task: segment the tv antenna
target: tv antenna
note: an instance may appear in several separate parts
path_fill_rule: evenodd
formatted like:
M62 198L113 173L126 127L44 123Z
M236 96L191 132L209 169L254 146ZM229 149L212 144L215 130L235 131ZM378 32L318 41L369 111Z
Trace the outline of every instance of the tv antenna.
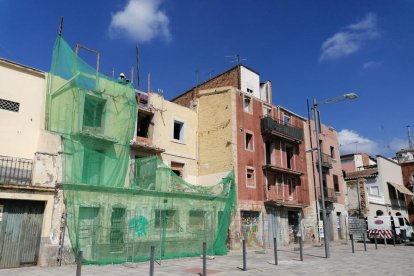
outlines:
M240 55L241 54L236 54L234 55L225 56L227 57L225 58L229 58L231 63L236 62L238 66L239 64L240 66L241 61L244 61L248 59L241 58Z

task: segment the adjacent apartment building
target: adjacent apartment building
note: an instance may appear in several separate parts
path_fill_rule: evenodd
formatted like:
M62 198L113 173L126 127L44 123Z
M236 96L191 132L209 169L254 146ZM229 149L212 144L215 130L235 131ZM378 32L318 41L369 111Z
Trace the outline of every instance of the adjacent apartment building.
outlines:
M403 178L403 183L409 191L414 192L414 149L402 149L396 153L398 162L401 166ZM409 216L409 220L412 224L414 221L414 205L413 201L414 197L410 195L406 195L406 202Z
M345 171L345 180L347 184L348 194L348 211L350 215L363 217L367 216L384 215L400 215L408 218L408 212L405 197L414 195L414 194L405 187L403 181L403 177L401 167L396 161L379 155L375 159L365 154L351 154L340 157L344 164L343 169L355 168L359 168L356 170ZM360 160L362 165L352 165L350 160Z
M321 124L319 145L321 150L322 181L328 225L329 236L331 240L338 240L345 239L346 231L346 223L348 215L346 205L346 185L343 176L340 159L339 144L336 131L331 127ZM308 229L305 228L307 232L314 231L313 223L322 220L321 199L318 164L319 165L317 153L315 150L317 144L314 120L311 120L309 125L310 129L310 140L308 160L308 170L309 182L315 185L311 185L310 197L311 205L305 209L309 222L307 224ZM311 233L317 239L319 233ZM316 229L320 228L321 223L319 223Z
M306 120L288 109L272 104L272 87L270 81L261 82L259 73L243 65L238 65L226 71L176 97L172 101L183 106L196 110L198 118L198 144L199 184L203 185L209 179L218 179L232 170L235 171L237 187L237 208L229 235L229 240L232 248L239 248L241 239L245 239L250 246L266 247L276 236L280 243L287 244L295 242L300 230L300 219L304 216L303 209L309 205L309 193L305 147L305 134Z
M57 187L60 164L59 152L61 148L59 137L46 131L44 121L45 95L47 74L42 71L4 59L0 59L0 124L2 128L0 139L0 268L14 267L33 264L48 265L51 258L55 259L59 241L60 229L60 214L56 212L60 207L57 195L61 193Z

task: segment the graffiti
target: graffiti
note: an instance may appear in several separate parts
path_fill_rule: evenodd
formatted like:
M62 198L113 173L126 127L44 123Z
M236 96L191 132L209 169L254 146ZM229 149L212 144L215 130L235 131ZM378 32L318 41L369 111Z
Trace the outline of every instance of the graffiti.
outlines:
M148 221L144 216L140 215L139 217L135 217L130 220L129 223L129 227L131 231L135 232L135 234L137 237L141 237L147 235L147 230L149 222Z
M241 230L243 238L246 240L248 246L262 246L262 237L260 233L259 214L255 215L256 214L250 214L250 216L244 216L242 217L242 221Z

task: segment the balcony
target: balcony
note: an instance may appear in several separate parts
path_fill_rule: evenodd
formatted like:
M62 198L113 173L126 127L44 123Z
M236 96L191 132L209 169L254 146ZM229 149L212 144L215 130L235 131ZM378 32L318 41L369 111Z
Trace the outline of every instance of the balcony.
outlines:
M304 174L303 172L299 171L289 168L285 168L270 164L267 164L262 166L262 169L266 171L279 173L283 173L300 177L300 176Z
M33 160L13 157L5 156L0 156L0 185L4 184L28 186L31 185L32 181L33 164Z
M135 150L140 153L141 153L142 157L159 154L166 151L165 150L165 149L160 148L152 144L151 138L136 136L136 139L131 141L130 145L131 149Z
M266 191L266 197L265 204L268 205L284 206L291 207L297 207L301 208L308 205L307 200L308 195L308 191L304 190L302 186L298 185L293 188L288 185L270 185Z
M321 153L321 157L322 161L321 163L322 167L330 169L333 167L332 164L332 157L330 155L323 153ZM317 165L319 165L319 161L317 159Z
M334 203L337 202L337 195L334 189L332 188L328 188L324 187L324 200L330 202ZM319 202L321 200L320 187L316 187L317 190L316 191Z
M283 123L270 117L271 116L266 116L261 118L261 130L262 134L267 135L275 135L279 137L281 137L294 142L301 143L303 140L303 129L295 127L289 124Z

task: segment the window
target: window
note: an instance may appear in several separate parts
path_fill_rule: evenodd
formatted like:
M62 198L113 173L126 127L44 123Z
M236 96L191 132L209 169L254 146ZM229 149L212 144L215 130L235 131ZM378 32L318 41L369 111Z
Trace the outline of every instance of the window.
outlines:
M333 180L334 188L335 192L340 192L339 182L338 175L333 175Z
M206 212L205 211L201 211L191 210L189 213L189 227L193 229L204 229L205 216Z
M19 111L20 103L15 102L6 100L4 99L0 99L0 109L6 110L14 112L18 112Z
M271 111L272 111L271 107L265 106L263 106L263 116L271 116Z
M244 96L244 103L243 107L245 112L250 112L248 113L252 112L252 106L251 108L252 103L251 102L251 98L247 96Z
M378 196L380 195L379 192L379 187L377 186L370 186L369 190L369 194L372 195Z
M289 198L293 198L295 192L296 184L295 186L296 182L296 179L292 178L288 178L287 181L288 186Z
M181 141L185 140L184 139L184 123L176 120L174 120L173 138L173 139Z
M251 151L255 150L254 149L253 144L253 134L248 132L245 132L245 149Z
M290 121L291 117L289 115L285 114L283 116L283 123L286 125L290 123Z
M89 150L85 150L84 154L83 163L82 179L82 183L86 184L99 185L101 180L103 162L104 158L104 153L101 151Z
M265 141L265 163L268 164L273 164L273 147L274 149L273 143L269 141Z
M93 128L101 128L103 125L103 114L106 101L103 99L94 96L88 95L86 95L85 98L84 108L83 121L83 125L84 127Z
M171 162L171 169L177 176L182 177L184 176L184 165L183 163L175 162Z
M330 146L330 152L331 158L333 158L334 160L335 156L335 148L332 146Z
M142 137L148 138L149 136L149 131L150 125L152 121L153 115L147 114L143 114L142 112L138 112L137 131L137 136Z
M288 169L293 169L293 149L294 151L293 147L289 146L286 146L285 151L286 149L286 165Z
M171 229L177 226L178 224L178 219L176 210L155 210L155 228L160 228L160 224L164 228Z
M255 172L254 168L247 168L246 171L246 186L249 187L254 188L256 187L255 178Z

